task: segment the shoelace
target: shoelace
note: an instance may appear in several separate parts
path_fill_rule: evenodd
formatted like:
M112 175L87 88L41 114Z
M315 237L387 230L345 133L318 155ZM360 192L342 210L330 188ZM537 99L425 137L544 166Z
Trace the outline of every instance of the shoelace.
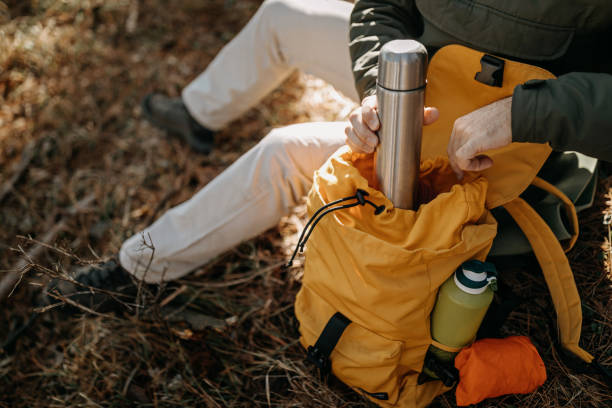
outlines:
M364 206L368 204L375 208L374 214L377 215L381 214L385 209L384 205L378 206L364 197L370 195L365 191L361 189L357 189L355 195L333 201L319 208L308 221L299 238L295 249L288 263L283 265L283 269L287 269L291 267L298 252L302 253L305 245L317 224L324 216L334 211L340 210L357 206L358 205ZM355 200L357 201L349 204L337 205L350 200ZM339 205L335 207L331 206Z

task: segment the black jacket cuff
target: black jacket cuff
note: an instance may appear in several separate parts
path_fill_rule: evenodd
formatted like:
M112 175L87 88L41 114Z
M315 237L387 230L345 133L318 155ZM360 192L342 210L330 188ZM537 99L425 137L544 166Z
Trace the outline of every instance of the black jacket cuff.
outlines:
M511 115L512 141L519 142L546 143L545 137L546 133L537 128L538 90L545 84L545 80L531 80L515 87L512 100Z

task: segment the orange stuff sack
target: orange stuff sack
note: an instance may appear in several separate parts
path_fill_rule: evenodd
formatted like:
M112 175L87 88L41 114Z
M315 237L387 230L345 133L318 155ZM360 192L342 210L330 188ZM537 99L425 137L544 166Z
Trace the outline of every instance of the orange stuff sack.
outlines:
M466 406L478 403L485 399L508 394L523 394L532 392L547 380L545 365L536 349L528 338L524 336L513 336L502 339L482 339L463 349L457 356L455 360L455 366L459 371L460 380L456 390L456 400L458 406Z

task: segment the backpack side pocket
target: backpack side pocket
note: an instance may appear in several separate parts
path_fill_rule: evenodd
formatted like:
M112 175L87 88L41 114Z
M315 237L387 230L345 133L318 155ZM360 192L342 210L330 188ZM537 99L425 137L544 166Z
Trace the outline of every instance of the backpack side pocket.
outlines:
M394 405L398 398L400 387L399 364L403 349L403 342L385 338L353 322L348 325L330 355L332 373L340 380L380 405ZM297 297L295 311L300 324L301 342L305 348L312 346L317 342L327 323L337 311L321 297L307 286L303 286Z

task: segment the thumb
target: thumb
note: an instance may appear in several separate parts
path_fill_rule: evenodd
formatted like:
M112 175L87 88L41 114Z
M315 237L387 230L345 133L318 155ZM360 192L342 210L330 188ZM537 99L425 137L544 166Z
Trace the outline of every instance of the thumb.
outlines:
M424 110L424 122L423 120L424 125L429 125L435 122L439 117L439 111L437 108L433 107L425 107Z

